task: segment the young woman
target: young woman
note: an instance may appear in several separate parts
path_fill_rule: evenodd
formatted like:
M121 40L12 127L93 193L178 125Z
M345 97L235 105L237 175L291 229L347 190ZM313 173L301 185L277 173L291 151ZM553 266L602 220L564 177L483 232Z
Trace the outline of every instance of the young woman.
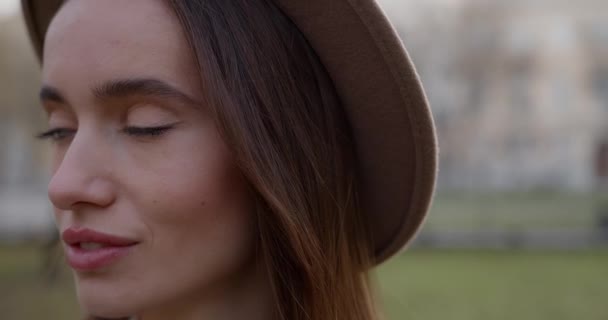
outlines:
M185 319L377 320L368 278L369 269L392 256L414 237L427 211L435 182L436 152L434 129L426 101L415 71L389 22L373 0L24 0L23 7L30 34L43 65L41 99L50 127L40 135L52 141L54 164L49 193L68 262L74 271L79 302L90 318Z

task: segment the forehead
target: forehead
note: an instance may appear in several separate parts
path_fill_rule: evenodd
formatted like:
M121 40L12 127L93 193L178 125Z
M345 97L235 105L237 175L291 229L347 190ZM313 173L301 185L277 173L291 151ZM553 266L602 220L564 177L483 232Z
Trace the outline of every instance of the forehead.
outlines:
M43 57L43 80L61 80L65 78L81 78L84 73L88 79L106 80L110 78L134 76L147 76L175 82L181 78L195 76L190 50L180 24L168 5L162 0L70 0L62 8L53 20L46 36Z

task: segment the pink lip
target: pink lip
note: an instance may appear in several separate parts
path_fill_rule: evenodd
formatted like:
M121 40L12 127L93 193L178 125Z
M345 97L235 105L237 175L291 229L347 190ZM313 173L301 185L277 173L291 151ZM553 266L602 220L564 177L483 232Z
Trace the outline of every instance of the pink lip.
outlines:
M109 265L128 254L131 250L138 242L134 240L107 234L87 229L68 228L62 234L62 238L66 246L66 258L70 266L74 269L80 271L92 271ZM82 249L79 244L84 242L91 243L97 243L103 245L100 248L89 250Z

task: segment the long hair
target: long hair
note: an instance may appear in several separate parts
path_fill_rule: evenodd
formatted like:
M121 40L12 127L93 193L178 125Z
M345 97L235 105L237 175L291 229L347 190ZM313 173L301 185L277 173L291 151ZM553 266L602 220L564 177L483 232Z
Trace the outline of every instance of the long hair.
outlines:
M257 215L261 255L268 267L277 307L277 320L371 320L376 318L367 270L373 265L372 245L358 201L355 150L346 115L331 81L317 56L293 22L270 0L168 0L182 25L199 67L204 89L221 132L243 172L259 196Z

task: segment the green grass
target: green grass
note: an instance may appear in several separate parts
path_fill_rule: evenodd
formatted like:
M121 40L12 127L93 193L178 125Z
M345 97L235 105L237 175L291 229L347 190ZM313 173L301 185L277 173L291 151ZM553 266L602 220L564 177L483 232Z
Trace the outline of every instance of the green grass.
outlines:
M44 275L43 260L41 250L31 246L21 246L17 247L0 247L0 319L7 320L70 319L79 319L79 313L69 272L62 272L54 282L50 282Z
M440 231L445 230L504 229L569 229L573 228L586 229L593 228L597 220L597 213L600 203L608 207L608 195L584 193L576 194L541 192L534 193L507 193L467 194L460 193L444 194L437 196L424 229Z
M541 319L562 320L580 319L591 320L608 320L608 251L580 252L544 252L438 251L412 251L390 261L379 269L378 279L385 301L385 308L391 320L407 319L498 320L502 319L535 320Z
M583 319L588 320L608 320L608 251L572 252L533 252L445 251L414 250L395 258L377 269L377 278L388 320L499 320L503 319L534 320L542 319L559 320ZM41 252L31 246L15 247L0 247L0 318L4 320L78 319L78 309L74 296L69 272L64 272L56 283L50 285L41 275Z

